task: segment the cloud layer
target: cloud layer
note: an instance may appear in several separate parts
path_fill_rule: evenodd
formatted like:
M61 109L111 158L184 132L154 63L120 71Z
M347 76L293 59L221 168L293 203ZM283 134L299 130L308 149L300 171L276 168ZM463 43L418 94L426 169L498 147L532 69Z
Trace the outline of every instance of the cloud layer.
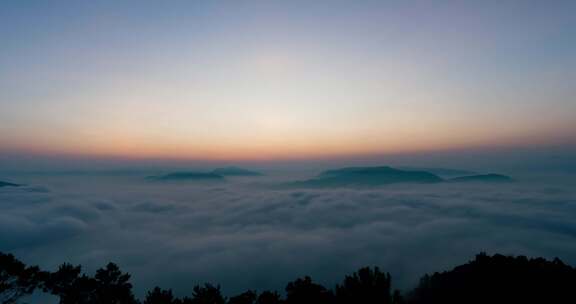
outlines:
M225 293L232 294L248 288L264 288L282 289L288 281L303 275L309 275L330 286L345 274L365 265L377 265L390 272L400 287L411 287L423 272L442 270L466 261L480 251L558 257L576 265L576 192L573 187L548 185L538 183L499 185L405 185L359 190L352 189L320 190L300 189L280 190L242 183L195 186L188 184L154 184L121 177L45 177L32 183L46 185L50 191L39 188L0 189L0 250L15 253L26 262L52 268L65 261L83 264L91 271L109 261L115 261L132 274L138 296L155 285L174 288L177 294L188 294L193 284L206 281L222 284Z

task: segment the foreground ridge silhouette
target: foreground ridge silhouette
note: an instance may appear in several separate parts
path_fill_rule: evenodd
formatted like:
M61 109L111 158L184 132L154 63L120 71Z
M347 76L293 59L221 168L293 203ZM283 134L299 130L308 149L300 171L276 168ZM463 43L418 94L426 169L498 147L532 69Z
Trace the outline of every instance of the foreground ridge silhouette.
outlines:
M147 293L142 302L135 298L130 281L130 275L122 272L116 264L111 263L100 269L92 276L82 273L82 267L64 263L54 272L43 271L38 266L27 266L10 254L0 253L0 303L5 304L25 303L24 298L36 291L44 292L59 297L59 304L378 304L495 303L576 303L576 269L557 259L550 261L540 258L528 258L524 256L506 256L498 254L491 256L482 253L477 255L474 260L448 271L423 276L418 286L403 296L399 290L393 290L391 275L382 271L377 267L365 267L346 277L332 290L314 282L308 275L287 284L284 297L276 291L264 291L260 293L250 290L229 298L223 296L219 285L206 284L193 286L191 296L182 298L175 297L170 289L166 290L156 287Z

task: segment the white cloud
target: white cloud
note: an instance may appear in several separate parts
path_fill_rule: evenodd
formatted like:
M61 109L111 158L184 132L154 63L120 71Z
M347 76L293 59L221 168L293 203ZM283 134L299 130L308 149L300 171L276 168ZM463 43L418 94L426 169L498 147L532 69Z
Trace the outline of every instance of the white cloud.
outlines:
M402 185L371 189L305 190L301 189L281 190L233 183L211 186L194 186L189 184L163 185L117 179L89 183L75 177L64 181L52 182L48 179L44 180L51 190L41 192L24 189L1 189L0 194L0 250L14 253L29 263L54 268L63 261L84 264L90 272L110 261L118 262L124 270L133 274L133 282L139 295L155 285L174 288L178 294L187 294L194 283L209 281L222 284L226 293L234 293L249 288L267 288L282 289L288 281L308 274L331 287L345 274L365 265L377 265L390 272L401 287L411 287L424 272L442 270L466 261L480 251L558 257L576 265L576 217L576 192L570 187L535 184L483 185Z

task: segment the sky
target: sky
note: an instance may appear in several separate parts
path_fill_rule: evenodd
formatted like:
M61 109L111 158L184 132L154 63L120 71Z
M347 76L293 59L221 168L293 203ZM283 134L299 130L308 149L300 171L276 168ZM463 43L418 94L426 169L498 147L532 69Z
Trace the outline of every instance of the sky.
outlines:
M77 156L132 159L262 160L311 159L499 148L551 146L560 147L575 140L576 86L576 5L575 1L153 1L1 1L0 11L0 155Z
M307 274L329 287L360 266L376 265L392 273L397 288L413 288L422 274L445 270L467 261L480 252L556 257L576 266L576 99L576 1L487 0L479 1L352 1L292 0L288 1L0 0L0 180L25 185L0 188L0 251L13 253L24 261L53 271L62 261L83 265L88 274L112 260L132 275L137 296L157 285L187 296L193 284L207 281L222 285L226 296L248 289L282 289L288 281ZM448 183L336 189L284 188L282 183L311 178L326 169L365 165L422 168L450 168L510 175L516 182L496 185ZM152 183L145 178L158 173L217 168L228 164L266 173L254 180L228 178L220 184Z

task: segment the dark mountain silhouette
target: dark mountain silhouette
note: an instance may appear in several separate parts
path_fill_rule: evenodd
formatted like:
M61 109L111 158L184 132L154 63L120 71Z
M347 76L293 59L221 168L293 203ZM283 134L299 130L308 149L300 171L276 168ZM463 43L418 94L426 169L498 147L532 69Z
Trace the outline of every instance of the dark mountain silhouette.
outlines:
M285 184L285 186L292 187L308 187L312 188L335 187L364 187L403 183L429 183L452 182L482 182L487 183L510 182L514 180L510 177L499 174L486 174L459 176L448 179L444 179L438 175L457 175L470 172L468 171L438 168L432 168L437 174L422 170L416 170L416 168L404 167L409 169L399 169L386 166L380 166L378 167L351 167L324 171L316 177L311 179L301 181L297 181Z
M505 175L497 174L485 174L481 175L477 175L467 176L458 177L447 180L449 182L474 182L495 183L507 182L511 182L514 180L510 177Z
M455 169L443 168L437 168L415 167L408 167L402 166L396 168L407 171L423 171L431 173L439 176L448 178L449 177L454 177L474 175L478 173L475 172L466 170Z
M236 167L225 167L221 168L217 168L212 171L212 173L217 174L223 176L262 176L263 174L259 172Z
M3 181L0 181L0 187L18 187L22 186L21 184L17 184Z
M423 276L419 285L408 297L408 303L415 304L441 303L446 304L466 303L470 304L499 303L576 303L576 294L573 289L576 284L576 269L566 265L558 259L548 261L542 258L530 259L523 256L514 257L499 255L489 256L485 254L479 254L473 261L457 267L450 271Z
M539 303L576 303L576 295L574 288L576 281L576 269L557 259L550 261L540 258L534 258L479 254L473 261L456 267L452 270L423 276L418 286L404 295L393 288L391 274L369 267L362 268L350 275L345 276L344 280L332 290L314 282L310 277L300 278L287 284L285 298L275 291L264 291L259 294L250 290L228 299L222 295L219 285L206 284L193 286L190 297L178 298L173 295L171 289L165 290L158 287L147 293L143 302L138 301L133 294L129 274L122 272L116 264L111 263L96 271L94 276L83 274L82 267L64 263L54 272L43 271L36 266L27 266L12 255L0 253L0 304L22 303L22 299L36 291L41 291L59 297L59 304L262 304L453 304L520 303L524 304Z
M167 174L156 176L151 176L147 177L148 180L155 181L224 181L224 177L218 174L213 173L209 172L175 172Z
M290 183L291 186L308 187L331 187L354 186L375 186L399 183L436 183L444 181L438 175L423 171L411 171L401 170L385 166L379 167L352 167L326 171L322 173L317 177L312 179Z

